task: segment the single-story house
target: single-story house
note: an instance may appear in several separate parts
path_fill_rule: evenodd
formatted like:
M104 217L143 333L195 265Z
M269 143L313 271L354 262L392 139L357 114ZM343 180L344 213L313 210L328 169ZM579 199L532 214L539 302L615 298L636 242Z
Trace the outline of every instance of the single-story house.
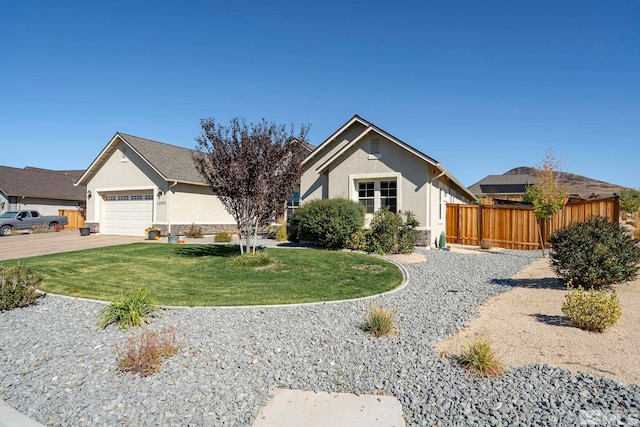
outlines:
M57 215L62 210L78 210L83 206L85 199L85 189L81 186L74 185L78 178L84 171L58 171L31 167L19 168L0 166L0 213L12 210L19 210L24 209L37 210L43 215Z
M117 132L76 183L86 187L86 224L96 233L144 236L146 228L153 225L161 230L162 234L183 234L194 224L202 228L204 233L210 234L220 231L236 231L236 222L196 170L193 158L194 150ZM394 210L412 210L420 223L421 243L427 245L434 241L445 228L447 203L467 203L475 201L475 197L446 169L438 162L358 116L354 117L318 146L308 145L309 155L303 162L303 173L300 188L288 202L289 214L302 202L316 198L347 197L365 204L368 220L380 206L388 206Z
M211 234L220 231L236 231L236 222L197 171L193 159L194 150L117 132L77 182L86 187L87 206L85 223L94 232L105 234L145 236L145 229L153 225L161 230L162 234L183 234L194 224L202 228L204 233Z
M439 162L362 118L355 115L310 153L303 162L303 172L300 188L301 201L342 197L361 202L365 207L367 220L371 219L375 211L384 206L394 211L412 211L420 224L419 244L429 246L437 240L441 232L446 232L446 203L473 203L477 198Z

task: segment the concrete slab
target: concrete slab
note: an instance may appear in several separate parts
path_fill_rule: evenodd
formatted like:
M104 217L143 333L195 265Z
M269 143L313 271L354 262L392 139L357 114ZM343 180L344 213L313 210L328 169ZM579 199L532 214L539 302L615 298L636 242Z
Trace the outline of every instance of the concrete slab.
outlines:
M72 251L138 242L145 242L144 237L101 235L92 234L88 236L80 236L78 230L72 230L68 231L56 232L37 234L24 234L0 237L0 261L48 254Z
M259 413L251 427L341 427L345 426L354 427L405 427L401 403L394 396L362 395L358 396L353 394L318 392L284 389L276 389L273 393L273 397Z
M44 424L39 423L16 410L7 404L4 400L0 399L0 427L44 427Z

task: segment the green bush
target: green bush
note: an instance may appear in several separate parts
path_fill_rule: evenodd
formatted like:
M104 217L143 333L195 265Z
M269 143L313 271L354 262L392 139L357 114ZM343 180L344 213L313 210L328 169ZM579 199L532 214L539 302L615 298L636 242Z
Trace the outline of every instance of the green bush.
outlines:
M132 294L126 296L122 296L120 301L111 304L100 311L99 316L101 319L101 326L103 329L111 323L117 323L121 329L128 329L132 327L139 327L148 322L149 316L158 309L153 300L146 289L140 289Z
M370 225L370 229L365 232L366 248L367 251L379 254L394 253L409 253L413 252L417 238L417 227L420 225L411 211L394 213L390 211L385 207L376 211Z
M620 199L620 210L624 212L630 213L634 213L640 211L640 189L635 189L631 188L625 190L621 192Z
M584 330L600 332L616 323L620 318L622 314L619 301L615 291L610 293L603 289L585 291L581 286L578 289L571 292L566 295L562 308L563 312L575 326Z
M504 367L497 359L494 351L492 351L490 342L488 340L481 338L477 338L476 341L469 342L465 351L458 358L458 362L464 367L482 376L497 376L504 371Z
M201 227L195 225L195 223L192 223L192 224L188 230L186 231L185 236L189 238L203 238L203 234L202 229Z
M396 331L395 323L396 321L396 309L389 310L384 308L383 306L375 307L374 308L372 300L369 303L369 309L365 324L365 330L367 331L376 338L392 334Z
M42 281L42 276L32 274L29 268L25 267L21 262L12 267L0 266L0 311L5 311L10 310L28 305L34 302L38 297L36 290Z
M223 243L227 243L232 241L231 233L224 231L215 234L215 242Z
M367 244L366 240L367 230L361 229L352 234L346 243L346 247L353 250L363 251L367 251Z
M297 209L291 221L302 237L307 238L315 242L318 246L326 248L343 248L353 233L362 228L364 224L364 207L358 202L342 198L315 200L306 203Z
M552 267L558 276L571 286L582 286L586 288L599 287L632 280L637 276L640 259L640 250L633 238L626 234L623 228L619 224L608 223L606 219L601 217L592 217L586 222L572 224L553 233L549 240L551 244L551 261Z

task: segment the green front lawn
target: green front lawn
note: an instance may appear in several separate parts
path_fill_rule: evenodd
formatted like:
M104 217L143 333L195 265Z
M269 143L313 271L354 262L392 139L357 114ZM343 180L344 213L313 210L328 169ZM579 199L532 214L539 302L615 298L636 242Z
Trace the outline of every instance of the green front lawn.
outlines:
M402 282L402 275L398 267L379 258L362 254L306 249L267 249L268 256L274 261L270 266L254 268L227 265L228 258L239 254L236 246L210 245L179 245L136 243L126 245L34 257L3 262L8 265L21 261L34 272L45 276L40 289L51 293L112 301L117 300L122 293L130 293L142 287L147 288L160 305L218 306L284 304L349 299L381 293L397 287Z

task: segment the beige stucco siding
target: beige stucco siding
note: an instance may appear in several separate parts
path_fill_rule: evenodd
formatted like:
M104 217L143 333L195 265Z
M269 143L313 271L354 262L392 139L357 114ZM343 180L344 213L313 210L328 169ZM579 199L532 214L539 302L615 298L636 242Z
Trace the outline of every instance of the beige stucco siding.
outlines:
M421 225L426 226L427 218L426 204L428 179L426 166L423 161L390 141L374 134L373 136L380 140L380 158L370 158L369 151L370 138L366 137L349 149L329 166L328 181L328 198L344 197L357 201L357 181L398 180L398 210L409 210L415 213Z
M158 188L162 188L164 183L160 176L143 160L130 150L123 154L124 144L120 142L112 154L94 175L87 184L87 191L91 192L92 198L87 201L87 221L100 222L101 199L103 194L136 190L146 190L155 193Z
M171 224L190 224L194 223L199 224L237 224L231 215L227 212L219 198L214 196L210 187L184 184L179 184L170 188L166 195L166 208Z

